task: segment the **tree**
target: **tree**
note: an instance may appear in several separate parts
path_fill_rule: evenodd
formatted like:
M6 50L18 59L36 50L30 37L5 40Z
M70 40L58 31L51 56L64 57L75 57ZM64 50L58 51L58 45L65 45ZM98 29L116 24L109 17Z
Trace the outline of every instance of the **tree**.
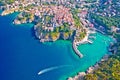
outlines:
M92 74L87 74L84 78L84 80L98 80L98 77L96 75Z

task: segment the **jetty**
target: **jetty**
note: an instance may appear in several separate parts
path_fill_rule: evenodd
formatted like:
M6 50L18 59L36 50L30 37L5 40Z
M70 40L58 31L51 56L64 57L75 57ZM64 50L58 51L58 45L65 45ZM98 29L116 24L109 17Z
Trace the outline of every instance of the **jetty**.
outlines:
M73 49L77 55L81 58L83 57L83 54L79 51L77 47L81 44L85 44L88 43L92 44L93 42L94 41L90 40L89 39L90 34L95 34L96 33L95 30L90 30L89 28L85 28L87 29L87 34L86 35L82 40L78 41L74 39L73 44L72 45ZM92 38L96 38L94 37L92 36Z
M83 55L77 48L77 46L75 42L73 42L72 46L76 54L81 58L83 57Z
M90 40L86 41L91 44L94 42Z

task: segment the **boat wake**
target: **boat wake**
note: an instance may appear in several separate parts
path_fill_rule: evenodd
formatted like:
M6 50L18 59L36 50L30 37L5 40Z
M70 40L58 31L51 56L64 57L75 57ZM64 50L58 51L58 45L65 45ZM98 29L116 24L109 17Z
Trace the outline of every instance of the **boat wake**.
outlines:
M50 67L42 70L38 72L38 75L40 75L53 70L66 67L72 67L72 65L62 65L60 66Z

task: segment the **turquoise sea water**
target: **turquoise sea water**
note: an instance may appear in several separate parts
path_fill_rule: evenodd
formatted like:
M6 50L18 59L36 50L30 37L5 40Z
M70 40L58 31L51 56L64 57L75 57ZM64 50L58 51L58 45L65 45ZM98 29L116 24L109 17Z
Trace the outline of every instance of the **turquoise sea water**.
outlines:
M83 58L79 58L74 52L72 49L72 46L70 42L68 41L64 41L60 40L52 43L48 42L43 44L38 41L34 36L32 27L34 26L31 24L17 25L13 25L12 22L16 15L16 13L5 16L0 16L0 64L0 80L61 80L59 79L64 80L66 77L71 76L77 74L78 71L85 71L88 67L93 65L98 61L102 58L101 57L107 53L107 46L108 46L110 41L112 39L99 33L94 34L94 35L96 38L96 39L92 41L95 43L91 44L87 44L81 45L78 47L80 51L84 54L84 57ZM42 72L39 76L38 74L42 69Z

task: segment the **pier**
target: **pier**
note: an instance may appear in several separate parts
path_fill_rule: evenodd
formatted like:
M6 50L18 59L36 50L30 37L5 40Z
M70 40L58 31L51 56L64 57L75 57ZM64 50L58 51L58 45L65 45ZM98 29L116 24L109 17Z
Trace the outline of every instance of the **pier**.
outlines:
M86 41L91 44L94 42L90 40Z
M72 46L76 54L81 58L83 57L83 55L77 48L77 46L75 42L73 42Z
M87 32L86 36L80 41L78 41L74 40L72 46L76 54L81 58L83 57L83 55L77 48L77 46L81 45L79 44L84 44L88 43L92 44L94 42L90 40L89 39L90 34L95 34L97 32L95 30L91 30L88 28L86 28ZM96 38L92 36L91 38L95 38L94 39Z

